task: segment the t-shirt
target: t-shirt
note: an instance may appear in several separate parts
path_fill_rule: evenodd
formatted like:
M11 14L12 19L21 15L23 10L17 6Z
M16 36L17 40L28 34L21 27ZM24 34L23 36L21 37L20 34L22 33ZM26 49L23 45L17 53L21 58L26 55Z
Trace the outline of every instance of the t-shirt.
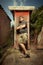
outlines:
M17 26L24 25L25 23L26 27L23 28L18 30L17 31L18 34L25 33L27 33L27 24L25 21L21 21L23 22L19 23L19 25Z

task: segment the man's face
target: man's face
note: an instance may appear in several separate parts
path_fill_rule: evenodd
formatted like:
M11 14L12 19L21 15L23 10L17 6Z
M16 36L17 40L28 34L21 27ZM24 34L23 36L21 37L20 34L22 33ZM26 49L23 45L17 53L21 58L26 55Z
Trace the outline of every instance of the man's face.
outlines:
M20 21L23 21L25 19L22 17L20 17Z

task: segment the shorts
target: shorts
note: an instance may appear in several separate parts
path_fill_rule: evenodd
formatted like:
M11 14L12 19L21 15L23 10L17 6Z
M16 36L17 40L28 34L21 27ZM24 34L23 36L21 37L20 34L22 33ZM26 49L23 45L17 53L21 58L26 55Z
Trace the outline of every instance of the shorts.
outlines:
M27 42L28 38L28 34L26 33L21 33L23 34L19 34L18 39L18 43L20 44L21 43L25 44Z

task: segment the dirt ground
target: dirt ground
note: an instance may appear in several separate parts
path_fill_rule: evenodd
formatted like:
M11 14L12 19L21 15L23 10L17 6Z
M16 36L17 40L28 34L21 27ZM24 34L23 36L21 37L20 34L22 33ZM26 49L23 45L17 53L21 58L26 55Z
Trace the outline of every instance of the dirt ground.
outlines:
M15 48L10 48L6 51L8 52L4 59L3 60L2 65L43 65L43 50L31 50L33 49L29 50L28 49L28 53L30 53L30 58L25 58L23 54L18 50L13 49Z

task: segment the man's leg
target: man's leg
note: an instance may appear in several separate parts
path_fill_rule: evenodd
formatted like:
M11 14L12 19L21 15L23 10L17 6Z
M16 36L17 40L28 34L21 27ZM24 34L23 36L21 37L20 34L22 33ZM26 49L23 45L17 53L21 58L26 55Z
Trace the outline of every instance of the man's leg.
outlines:
M25 54L27 54L27 51L24 45L25 44L20 43L22 44L19 44Z
M23 45L23 41L25 44L24 40L25 42L25 37L23 40L23 36L25 35L21 35L18 40L19 46L22 48L23 52L26 56L26 57L30 57L28 54L24 44Z
M25 48L24 44L19 44L24 52L25 54L25 58L31 57L30 56L27 52L26 48Z

